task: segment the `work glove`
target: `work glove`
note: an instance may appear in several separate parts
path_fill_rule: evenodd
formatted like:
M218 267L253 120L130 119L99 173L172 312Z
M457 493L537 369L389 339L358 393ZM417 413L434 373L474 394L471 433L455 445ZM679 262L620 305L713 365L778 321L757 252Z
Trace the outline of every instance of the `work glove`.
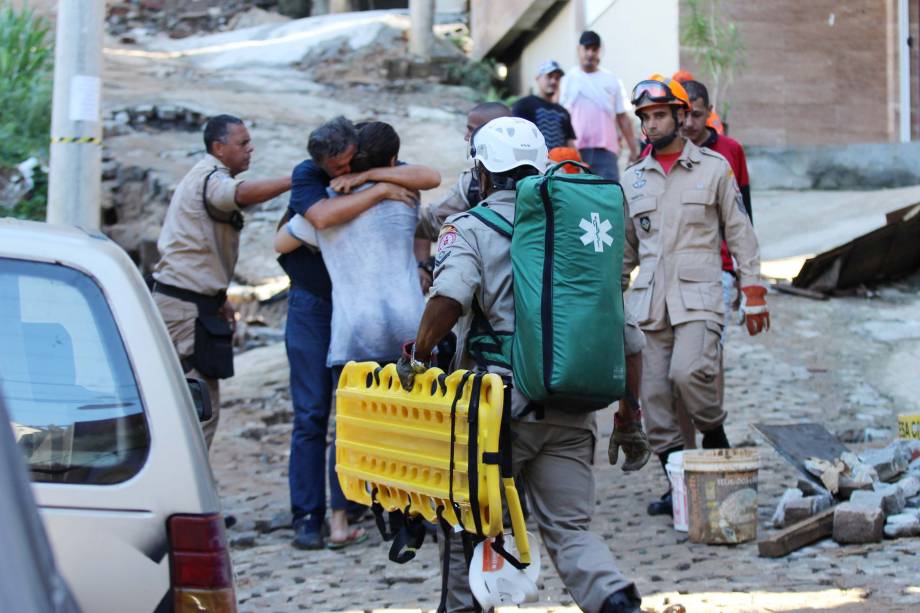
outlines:
M770 325L770 317L765 298L767 291L766 287L759 285L746 286L741 288L742 292L740 309L741 317L741 323L746 324L749 335L753 336L769 329Z
M427 370L428 365L415 359L415 344L413 340L403 344L401 356L397 362L396 367L400 382L404 390L409 391L413 391L415 375L423 373Z
M620 447L624 451L625 461L621 467L623 471L635 471L640 469L647 463L651 456L651 450L648 440L641 423L641 412L637 409L626 411L631 415L627 418L618 413L614 415L614 430L609 441L608 452L608 458L611 465L617 465Z

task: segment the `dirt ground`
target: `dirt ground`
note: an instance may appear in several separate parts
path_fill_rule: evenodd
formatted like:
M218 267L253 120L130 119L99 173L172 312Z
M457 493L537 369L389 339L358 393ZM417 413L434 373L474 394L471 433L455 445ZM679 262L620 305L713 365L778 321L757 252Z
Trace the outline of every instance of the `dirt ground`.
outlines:
M796 473L749 428L755 422L819 421L835 432L868 428L894 430L897 413L917 410L917 365L920 354L920 280L883 287L873 298L851 297L821 302L771 293L772 331L754 339L732 326L726 345L726 406L729 412L728 435L733 444L757 445L761 455L758 504L761 536L769 532L767 523L782 490L795 485ZM436 607L440 585L436 545L428 542L405 567L391 564L371 522L364 524L372 536L367 543L339 551L302 552L291 547L290 528L270 529L274 517L288 508L287 481L291 412L284 345L275 344L237 355L237 377L224 384L224 410L211 458L226 510L240 519L230 534L241 611L427 610ZM645 505L666 488L659 466L650 464L638 474L628 476L605 462L611 415L606 411L597 414L601 425L597 451L597 506L593 529L604 537L617 557L621 570L637 582L647 611L660 611L678 602L691 611L920 611L920 548L917 539L843 548L828 540L778 560L758 559L754 543L731 547L692 545L664 519L645 516ZM426 203L447 189L466 165L463 139L464 111L474 100L469 90L432 85L410 93L374 84L349 88L312 84L298 71L287 67L211 72L178 61L109 56L105 64L105 105L110 110L141 104L172 104L211 113L230 112L249 119L256 148L251 177L286 173L305 156L306 134L323 120L342 113L352 118L374 117L393 123L403 138L402 159L430 164L442 172L444 184ZM107 139L107 151L113 158L148 167L173 186L203 150L197 133L144 130ZM280 274L269 245L274 224L287 200L280 198L248 214L237 280L251 284ZM544 565L539 604L546 611L576 610L550 564Z

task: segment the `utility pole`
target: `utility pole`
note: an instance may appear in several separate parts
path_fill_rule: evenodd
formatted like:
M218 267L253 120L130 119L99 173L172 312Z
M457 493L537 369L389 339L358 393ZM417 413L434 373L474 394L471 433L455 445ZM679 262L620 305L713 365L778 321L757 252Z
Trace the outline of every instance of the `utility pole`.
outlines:
M435 6L435 0L409 0L409 5L411 26L409 51L411 55L418 57L426 61L431 59L433 43L433 29Z
M98 229L100 225L101 167L101 83L104 0L59 0L57 16L50 157L49 190L47 222L80 226L87 229Z

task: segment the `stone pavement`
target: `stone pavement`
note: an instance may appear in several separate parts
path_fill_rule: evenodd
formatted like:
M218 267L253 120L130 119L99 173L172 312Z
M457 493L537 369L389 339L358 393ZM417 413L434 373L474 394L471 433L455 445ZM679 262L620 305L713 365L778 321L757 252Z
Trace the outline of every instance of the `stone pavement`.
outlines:
M773 293L770 297L774 328L766 335L752 339L733 325L726 346L726 405L729 411L728 437L736 445L760 445L761 458L758 509L760 535L769 533L768 520L783 489L795 486L796 473L748 427L753 422L819 421L835 432L873 428L894 431L897 412L916 411L916 373L891 379L891 361L920 337L915 331L920 315L920 282L889 286L873 299L854 297L820 302ZM225 385L226 408L212 452L212 464L227 511L236 515L241 522L229 532L241 611L430 610L437 606L440 586L437 546L428 540L416 559L403 566L392 564L371 521L363 524L372 536L366 543L339 551L302 552L290 547L290 528L267 532L271 518L288 507L286 476L291 415L283 346L270 346L239 355L235 367L240 376ZM842 547L827 540L777 560L758 558L755 543L733 546L692 545L663 518L646 516L645 505L663 492L666 482L656 461L637 474L626 475L605 461L611 417L609 410L597 414L602 426L597 448L597 511L592 529L603 535L616 555L621 569L635 580L644 597L645 611L660 611L677 602L691 611L920 611L920 539L905 539L870 545ZM577 611L549 563L542 573L539 611Z

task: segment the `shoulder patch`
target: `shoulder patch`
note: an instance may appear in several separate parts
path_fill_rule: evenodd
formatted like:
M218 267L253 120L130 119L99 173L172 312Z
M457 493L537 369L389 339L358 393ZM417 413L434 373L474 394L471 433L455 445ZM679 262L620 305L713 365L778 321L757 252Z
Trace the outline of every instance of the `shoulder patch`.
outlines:
M439 235L437 249L438 254L450 249L456 241L457 237L457 230L455 226L451 224L447 224L441 227Z

